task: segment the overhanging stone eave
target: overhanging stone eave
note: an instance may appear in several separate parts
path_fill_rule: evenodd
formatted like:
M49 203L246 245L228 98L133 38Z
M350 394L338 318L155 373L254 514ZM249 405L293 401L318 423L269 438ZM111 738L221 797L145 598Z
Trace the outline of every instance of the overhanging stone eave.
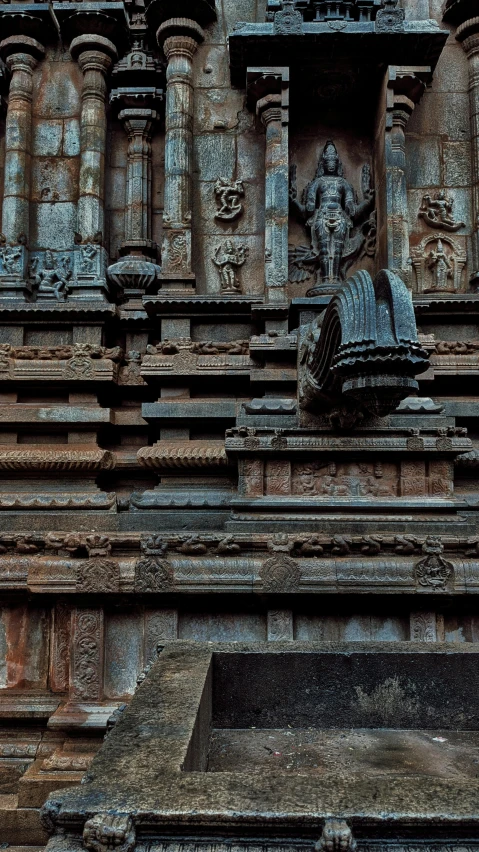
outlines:
M229 45L231 80L233 86L244 88L246 84L246 68L253 66L284 66L286 59L291 72L293 87L295 70L301 71L303 85L309 64L316 70L336 69L340 62L342 68L368 78L380 68L390 65L407 66L430 66L433 72L450 32L439 28L435 22L426 20L405 22L403 31L376 32L374 22L366 23L351 22L339 28L341 21L328 23L305 23L302 34L278 35L273 32L273 24L245 24L229 34Z

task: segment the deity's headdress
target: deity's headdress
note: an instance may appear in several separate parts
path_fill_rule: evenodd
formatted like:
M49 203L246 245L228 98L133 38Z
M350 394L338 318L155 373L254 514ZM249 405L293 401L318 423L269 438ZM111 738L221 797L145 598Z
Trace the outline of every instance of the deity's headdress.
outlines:
M319 160L316 175L317 178L325 174L324 165L325 159L333 154L338 162L336 174L341 177L343 176L343 166L334 142L332 140L328 140L325 144Z

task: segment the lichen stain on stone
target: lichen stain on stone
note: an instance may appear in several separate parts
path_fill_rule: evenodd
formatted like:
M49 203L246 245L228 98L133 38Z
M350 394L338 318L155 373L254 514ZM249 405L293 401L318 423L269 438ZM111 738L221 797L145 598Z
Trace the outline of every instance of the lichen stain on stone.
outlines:
M355 686L359 709L364 713L372 716L375 720L379 718L382 724L392 724L396 727L407 722L411 723L419 718L419 704L414 694L416 690L415 685L408 681L406 686L401 685L401 680L397 677L388 678L376 686L374 690L368 694L359 686Z

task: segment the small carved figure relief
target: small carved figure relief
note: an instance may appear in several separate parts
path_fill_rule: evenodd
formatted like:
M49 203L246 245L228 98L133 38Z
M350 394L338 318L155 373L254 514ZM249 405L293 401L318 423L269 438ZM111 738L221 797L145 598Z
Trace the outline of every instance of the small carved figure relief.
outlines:
M292 494L309 494L313 496L336 497L386 497L397 496L397 473L392 466L387 465L385 471L379 466L367 462L337 463L308 462L310 463L297 463L292 466Z
M304 281L315 273L316 279L314 287L307 292L310 297L327 288L337 288L344 279L346 272L352 264L366 249L370 257L375 249L376 222L372 212L375 194L371 184L371 171L368 165L363 166L361 183L363 200L359 202L354 187L343 177L343 166L334 143L330 140L325 145L320 157L315 178L305 188L300 202L296 184L296 167L292 165L290 173L290 199L292 210L304 221L311 238L311 245L292 247L289 253L289 277L292 282Z
M442 234L432 234L422 239L420 243L411 250L411 258L416 279L417 291L427 293L456 292L461 289L462 275L467 258L465 247L460 243L450 237L446 237Z
M227 240L223 246L218 246L215 250L212 260L219 270L221 283L221 292L226 293L237 294L242 292L240 284L237 277L237 270L245 264L248 248L241 244L234 248L232 240Z
M433 197L427 194L423 196L422 203L418 215L421 218L429 225L434 228L454 232L465 226L465 223L454 219L453 212L454 201L451 197L447 196L445 190L441 190Z
M243 182L240 180L230 180L223 178L219 178L215 184L214 190L218 207L215 218L226 221L232 221L238 218L242 213L244 208L240 200L245 194Z
M136 841L136 833L131 817L125 814L109 814L105 813L96 815L85 823L83 834L83 844L89 852L125 852L132 852Z
M95 274L97 271L97 260L99 252L99 245L89 242L80 246L80 264L79 269L81 273L88 274Z
M429 536L426 540L422 547L425 557L418 562L415 567L415 574L417 581L421 586L428 587L434 590L444 590L449 581L453 580L454 574L454 568L451 562L447 561L443 556L444 546L439 537Z
M5 236L0 233L0 259L2 263L3 269L0 269L0 274L4 274L17 275L21 274L21 262L23 253L23 249L22 245L7 245Z
M61 300L65 300L70 288L70 281L72 277L71 263L70 259L66 254L60 257L54 256L52 251L46 250L44 256L42 266L39 255L34 256L30 263L30 274L33 279L33 285L36 290L37 296L44 296Z

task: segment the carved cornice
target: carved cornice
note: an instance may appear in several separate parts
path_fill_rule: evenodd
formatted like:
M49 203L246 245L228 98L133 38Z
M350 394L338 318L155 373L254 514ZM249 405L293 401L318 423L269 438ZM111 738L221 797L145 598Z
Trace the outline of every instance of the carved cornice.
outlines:
M228 465L228 459L223 442L197 441L171 442L161 441L151 447L145 447L138 451L137 456L139 464L144 467L153 468L201 468Z
M111 469L114 463L112 454L108 451L101 449L97 446L81 445L59 445L0 445L0 470L37 471L94 471Z

